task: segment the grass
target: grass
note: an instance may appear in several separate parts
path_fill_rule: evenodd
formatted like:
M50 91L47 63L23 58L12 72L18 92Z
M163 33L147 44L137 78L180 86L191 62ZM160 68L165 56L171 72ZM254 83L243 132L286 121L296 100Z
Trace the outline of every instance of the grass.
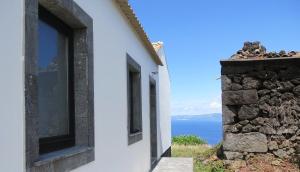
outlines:
M172 144L185 145L199 145L206 144L208 143L204 140L194 135L183 135L179 136L176 136L172 138Z
M217 159L216 156L217 151L220 145L214 146L216 147L211 147L207 145L205 141L200 138L196 136L180 136L172 138L172 156L175 157L192 157L194 161L194 172L226 172L223 165L223 162Z

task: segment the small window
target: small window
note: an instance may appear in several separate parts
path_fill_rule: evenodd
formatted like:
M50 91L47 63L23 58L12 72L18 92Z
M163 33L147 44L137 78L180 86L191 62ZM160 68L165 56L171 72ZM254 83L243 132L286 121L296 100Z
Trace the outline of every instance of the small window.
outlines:
M37 85L38 87L38 117L39 126L38 124L39 138L39 153L42 154L61 149L74 146L75 141L74 132L74 109L73 76L73 31L66 25L46 10L40 6L39 11L39 17L38 30L39 34L38 69Z
M129 144L135 143L136 142L142 139L142 110L141 105L142 107L141 100L141 69L140 65L133 60L128 54L127 56L127 67L128 97L128 138Z

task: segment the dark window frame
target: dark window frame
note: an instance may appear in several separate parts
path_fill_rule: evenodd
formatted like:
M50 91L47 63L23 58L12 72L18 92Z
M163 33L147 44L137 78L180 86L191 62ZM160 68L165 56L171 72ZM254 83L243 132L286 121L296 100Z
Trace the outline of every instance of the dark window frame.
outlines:
M46 23L50 26L56 29L57 31L62 33L67 36L68 40L68 86L69 114L69 132L71 132L67 135L61 135L52 137L44 138L40 138L39 141L39 154L43 154L59 150L66 148L75 146L75 119L74 98L74 45L73 47L74 37L73 30L67 25L62 21L51 13L46 9L40 5L39 6L39 20L40 20Z
M26 172L39 171L46 171L50 172L59 171L70 171L95 160L94 121L94 72L93 45L93 19L72 0L26 0L24 5L25 9L25 47L24 51L25 59L25 77L24 81L25 89L25 129L26 134L25 138L26 144L25 150L26 164ZM74 48L74 79L74 105L75 123L74 127L75 133L75 146L44 154L40 154L39 148L38 115L38 93L37 89L38 65L38 33L39 11L39 5L46 9L73 30L74 36L73 44Z
M127 116L128 120L127 126L128 134L128 145L129 145L133 144L143 139L143 135L142 114L142 72L141 67L128 53L127 56L127 72L126 70L127 76L127 96L128 102L127 100L128 114ZM137 126L136 125L139 127L136 131L132 131L132 129ZM134 84L135 90L131 88ZM133 79L131 75L135 75ZM133 122L138 122L138 124L133 124L135 123Z

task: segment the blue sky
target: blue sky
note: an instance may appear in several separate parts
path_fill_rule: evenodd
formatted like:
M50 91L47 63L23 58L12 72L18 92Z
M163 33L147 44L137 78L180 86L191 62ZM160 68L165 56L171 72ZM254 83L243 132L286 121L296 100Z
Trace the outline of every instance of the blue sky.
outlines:
M152 42L163 41L165 45L165 51L167 56L172 85L172 115L197 115L216 112L221 112L221 99L220 80L216 79L220 77L220 67L219 60L228 58L239 49L240 49L245 41L260 41L266 47L268 51L293 50L300 50L300 0L253 0L249 1L233 0L187 0L183 1L165 0L131 0L129 1Z

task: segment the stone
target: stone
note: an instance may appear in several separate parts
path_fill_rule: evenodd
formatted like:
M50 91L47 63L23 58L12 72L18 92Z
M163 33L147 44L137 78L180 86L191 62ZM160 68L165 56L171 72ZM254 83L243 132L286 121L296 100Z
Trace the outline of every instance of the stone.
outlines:
M271 108L268 104L264 102L264 103L261 104L260 103L259 108L263 114L268 114L271 109Z
M240 121L239 124L244 126L245 125L246 125L250 122L247 120L243 120L245 121Z
M280 158L282 158L282 159L287 157L287 151L286 153L283 149L279 149L275 151L273 151L273 154Z
M231 83L232 83L231 79L227 76L226 75L222 75L221 78L221 83L223 92L224 91L231 90Z
M246 161L242 160L225 160L224 163L224 165L228 167L230 169L234 171L237 171L244 167L246 167L247 163L246 165Z
M239 152L232 152L224 151L224 158L228 160L244 159L243 158L243 154Z
M242 79L242 77L240 76L234 76L233 78L233 82L237 83L241 83Z
M222 100L224 105L241 105L250 104L254 104L258 102L258 98L257 91L255 90L242 90L238 91L223 91L222 96Z
M286 128L284 126L280 127L277 131L277 134L281 135L282 134L295 134L298 129L298 127L296 126L292 126L288 128Z
M281 145L280 144L279 148L286 148L290 146L291 144L289 140L284 140L286 141L283 141Z
M269 103L271 96L269 95L266 95L262 96L259 100L259 104L262 105L268 103Z
M239 84L235 83L232 83L231 86L231 90L235 91L240 90L244 89L243 88L243 86Z
M281 161L277 160L275 160L270 163L275 166L280 166L281 165Z
M266 80L271 80L271 81L276 79L277 77L277 73L273 71L268 71L262 70L264 71L259 71L256 75L258 78Z
M251 77L245 77L243 80L243 88L246 89L256 89L260 87L260 82L257 80Z
M231 124L234 122L234 119L236 115L231 108L225 105L223 107L222 105L222 109L223 123L224 125Z
M293 89L293 91L294 93L299 96L300 94L300 85L299 85L297 86Z
M294 98L294 94L289 92L287 92L281 95L281 99L284 101L290 100Z
M266 126L262 126L259 130L259 132L266 134L272 135L270 134L276 134L276 130L272 127L267 125Z
M259 117L250 122L253 124L256 125L264 125L268 119L268 118Z
M300 78L294 78L296 79L292 79L291 82L296 85L300 85Z
M293 90L294 86L294 84L293 84L289 81L285 82L282 82L278 83L278 88L277 89L282 92L290 91Z
M269 124L270 125L274 127L279 127L281 125L278 120L277 118L270 118L268 122Z
M249 124L248 124L242 128L242 132L244 133L248 133L255 130L256 129L253 125Z
M264 87L270 90L275 89L277 88L277 84L271 81L264 81L263 84Z
M234 134L230 133L225 134L223 146L223 149L226 151L241 152L258 152L263 153L268 151L267 138L264 134L256 132L251 132L253 133Z
M276 141L270 141L268 144L268 145L269 150L273 151L271 150L277 150L278 149L278 145Z
M269 100L269 104L273 106L279 106L281 103L282 102L281 99L280 99L277 97L273 97Z
M259 109L257 105L243 105L240 109L238 113L238 117L240 120L253 119L258 115L259 111Z
M299 143L296 147L296 153L299 154L300 154L300 145Z
M271 91L267 89L262 89L264 90L260 90L259 89L258 94L260 97L263 96L264 96L270 93Z

